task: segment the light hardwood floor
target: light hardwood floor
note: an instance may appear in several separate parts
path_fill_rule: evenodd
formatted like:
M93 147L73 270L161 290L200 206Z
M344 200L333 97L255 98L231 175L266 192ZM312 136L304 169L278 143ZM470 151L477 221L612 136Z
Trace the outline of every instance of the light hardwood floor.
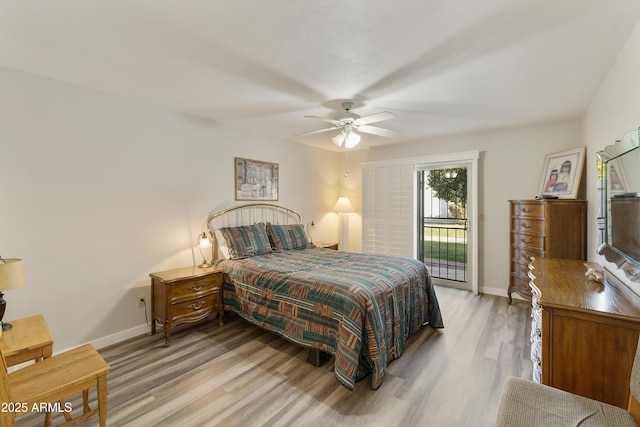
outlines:
M143 336L100 350L112 369L108 377L108 426L351 426L493 426L503 384L508 374L530 379L532 366L529 357L530 304L518 299L509 306L507 298L484 295L477 296L462 290L436 287L445 325L441 331L425 327L411 338L404 356L390 364L382 387L371 391L369 377L360 382L352 393L337 382L329 364L317 369L306 362L307 352L232 315L220 329L215 321L177 329L172 336L172 345L165 349L163 334ZM43 415L18 418L18 426L42 426ZM62 415L54 414L54 424L62 422ZM80 424L86 426L98 425L96 419ZM81 408L80 400L71 402L75 408Z

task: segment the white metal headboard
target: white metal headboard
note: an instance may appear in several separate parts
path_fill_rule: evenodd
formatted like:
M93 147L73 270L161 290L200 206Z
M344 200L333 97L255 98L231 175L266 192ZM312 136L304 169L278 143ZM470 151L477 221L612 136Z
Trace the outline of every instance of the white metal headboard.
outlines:
M279 205L264 203L252 203L232 207L213 213L208 217L207 226L212 233L216 230L225 227L231 227L245 225L251 225L259 222L278 224L296 224L301 223L301 215L296 211Z
M218 247L218 243L215 231L221 228L255 224L260 222L276 224L297 224L301 223L301 216L298 212L288 208L273 204L263 203L251 203L249 204L239 205L216 212L210 215L207 220L207 225L214 243L214 255L215 259L219 259L220 255Z

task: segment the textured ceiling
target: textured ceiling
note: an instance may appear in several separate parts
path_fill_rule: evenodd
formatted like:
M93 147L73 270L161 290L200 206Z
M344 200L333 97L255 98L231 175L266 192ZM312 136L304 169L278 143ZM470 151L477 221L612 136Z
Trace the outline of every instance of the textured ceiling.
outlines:
M222 1L208 0L83 0L3 0L0 4L0 65L128 98L164 105L179 111L278 138L333 149L332 132L303 137L294 136L330 125L303 117L309 115L333 118L340 110L341 101L353 100L353 111L363 116L383 111L395 112L397 118L377 125L400 132L400 136L392 140L364 134L359 147L425 139L433 136L580 117L640 18L639 0L407 0L399 1L329 0L325 1L245 0Z

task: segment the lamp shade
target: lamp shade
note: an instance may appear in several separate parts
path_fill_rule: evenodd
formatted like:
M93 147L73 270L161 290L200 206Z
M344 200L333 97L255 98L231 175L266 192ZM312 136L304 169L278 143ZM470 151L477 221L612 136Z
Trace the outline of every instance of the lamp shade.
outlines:
M350 131L347 136L345 142L345 147L348 148L353 148L360 142L361 136L352 131Z
M26 283L23 267L22 259L4 259L0 258L0 292L18 288L24 286Z
M333 208L333 211L339 213L353 213L354 209L348 197L339 197L339 198Z
M212 246L211 242L204 232L203 233L199 235L198 244L199 247L202 248L208 248Z
M345 140L345 133L346 132L342 131L340 133L333 138L332 139L333 142L339 147L341 147Z

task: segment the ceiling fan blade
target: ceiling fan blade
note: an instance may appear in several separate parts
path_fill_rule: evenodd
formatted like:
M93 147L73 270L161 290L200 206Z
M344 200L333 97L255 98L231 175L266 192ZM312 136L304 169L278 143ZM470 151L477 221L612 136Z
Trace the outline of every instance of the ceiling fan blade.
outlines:
M340 125L340 122L336 120L322 117L318 116L303 116L306 118L310 118L316 120L318 120L333 124L333 125L338 126Z
M360 125L366 125L372 123L386 120L393 119L397 117L396 115L390 112L385 111L367 116L361 117L355 120L354 123Z
M357 127L357 131L372 134L388 138L395 138L399 136L399 132L392 130L387 129L368 125L361 125Z
M331 127L318 130L295 135L296 137L301 136L305 136L320 133L333 130L342 129L342 127L340 126L333 126L335 127Z

